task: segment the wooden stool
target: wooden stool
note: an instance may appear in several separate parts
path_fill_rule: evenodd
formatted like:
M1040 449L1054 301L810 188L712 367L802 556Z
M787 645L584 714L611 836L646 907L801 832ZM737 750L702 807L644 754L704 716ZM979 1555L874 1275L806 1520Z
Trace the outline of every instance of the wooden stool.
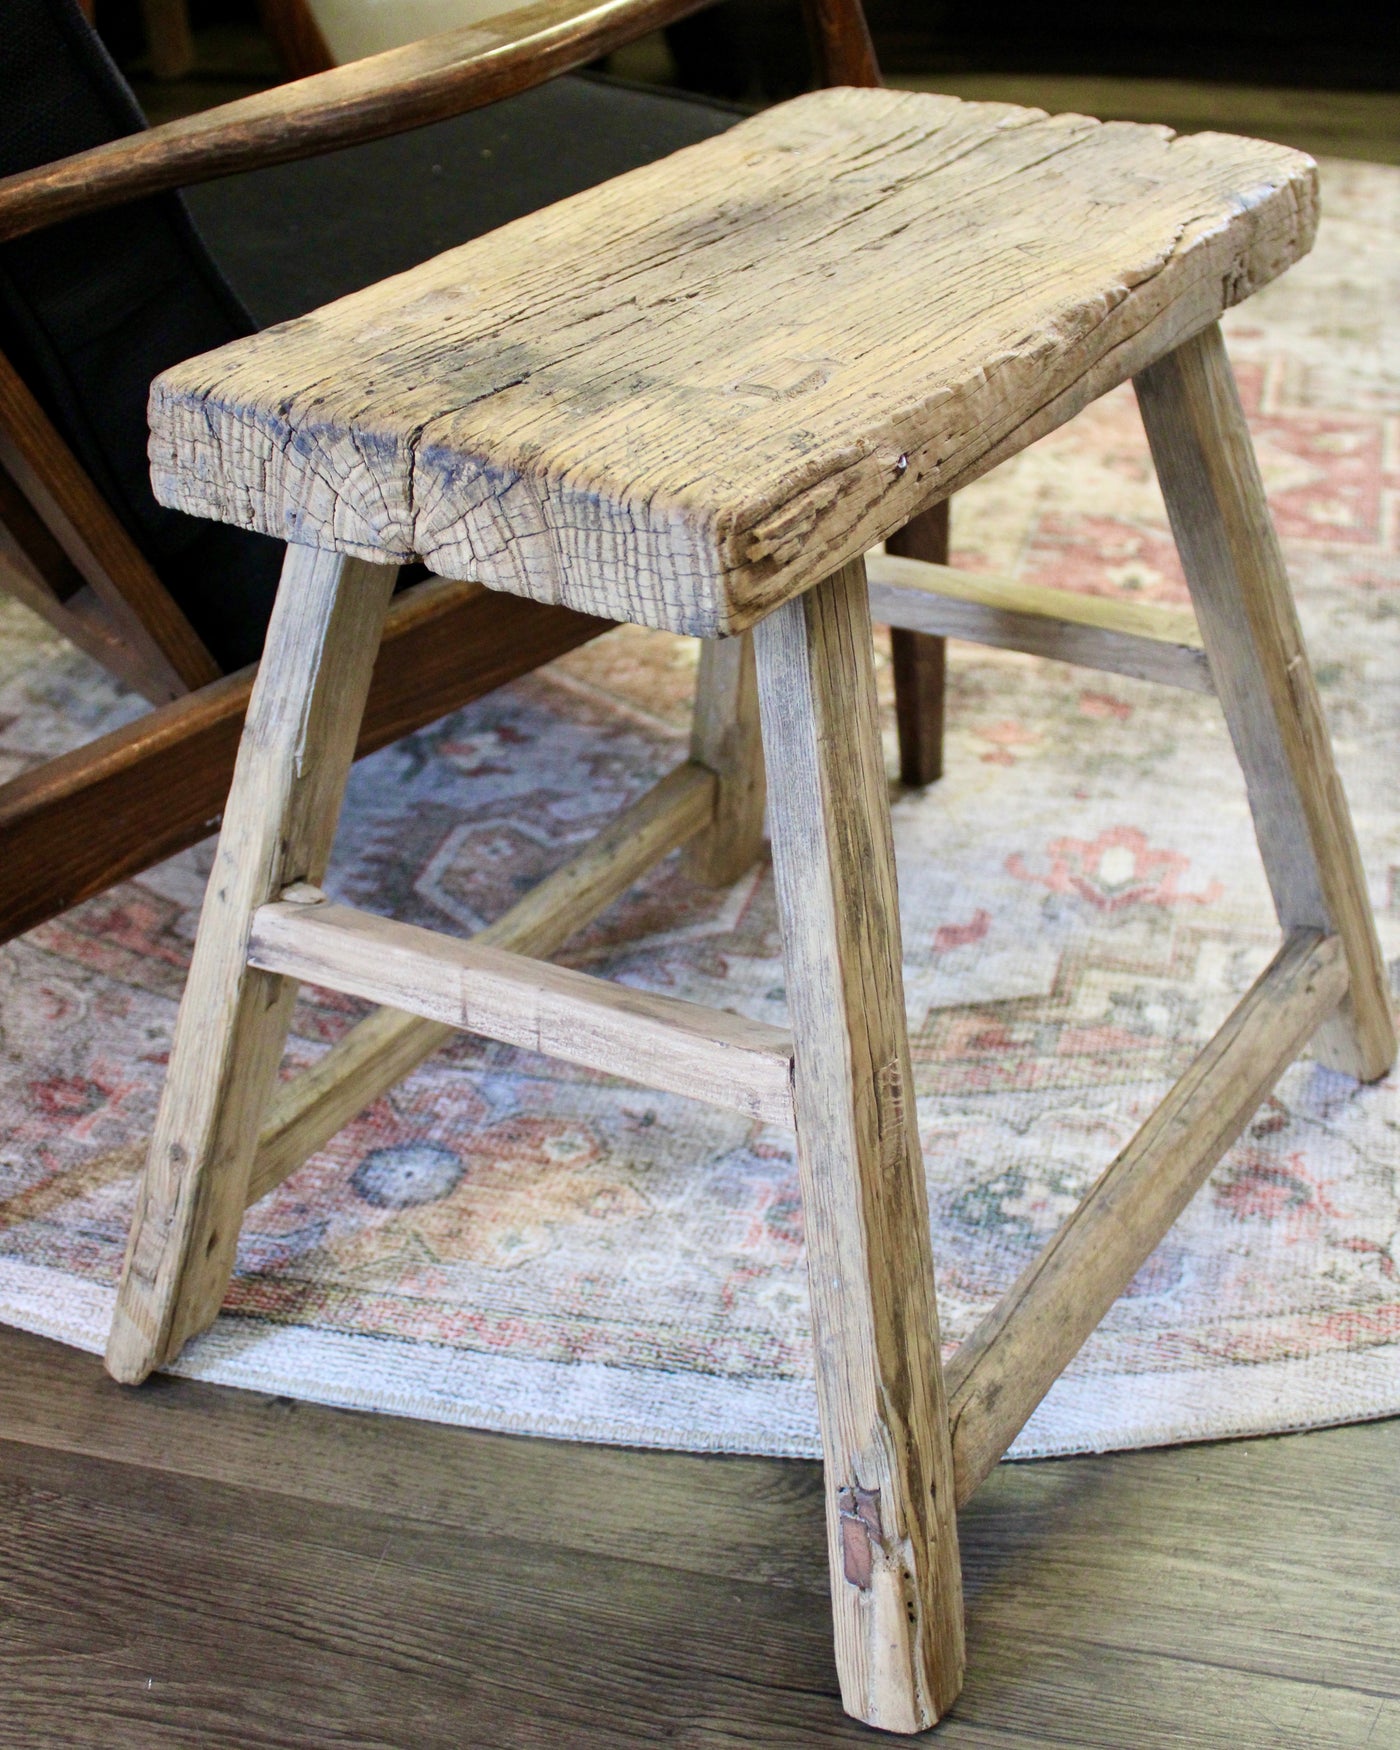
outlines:
M1308 249L1316 211L1312 162L1274 145L894 92L836 90L800 99L330 307L171 370L152 389L153 477L163 502L293 542L242 744L132 1233L107 1360L118 1379L137 1381L212 1321L225 1295L243 1211L455 1026L796 1127L802 1175L840 1684L848 1712L895 1732L930 1726L959 1691L963 1632L955 1515L1294 1056L1312 1039L1327 1063L1370 1080L1393 1062L1393 1022L1355 842L1216 317ZM905 1023L895 870L872 670L865 551L1128 376L1134 378L1199 620L1001 586L895 556L873 564L878 614L898 625L986 639L1218 693L1240 759L1284 938L1275 961L1056 1238L946 1368L941 1367L927 1211ZM692 757L590 848L474 941L460 941L325 902L319 890L396 566L419 558L440 574L704 639ZM702 878L730 882L759 852L763 799L761 739L775 783L769 802L792 1034L666 997L644 995L538 960L682 841ZM289 1089L275 1079L299 979L388 1004Z

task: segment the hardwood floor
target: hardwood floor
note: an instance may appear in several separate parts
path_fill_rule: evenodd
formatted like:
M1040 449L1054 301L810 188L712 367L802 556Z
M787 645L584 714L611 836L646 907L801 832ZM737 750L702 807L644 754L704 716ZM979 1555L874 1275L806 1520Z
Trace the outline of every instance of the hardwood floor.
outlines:
M0 1487L9 1508L0 1559L0 1747L435 1750L441 1747L819 1746L887 1742L844 1718L835 1699L817 1466L805 1463L638 1452L491 1436L158 1378L136 1392L106 1381L95 1358L0 1329ZM1400 1421L1274 1439L999 1468L962 1520L971 1648L968 1688L930 1750L1145 1750L1185 1745L1235 1750L1391 1750L1400 1745Z

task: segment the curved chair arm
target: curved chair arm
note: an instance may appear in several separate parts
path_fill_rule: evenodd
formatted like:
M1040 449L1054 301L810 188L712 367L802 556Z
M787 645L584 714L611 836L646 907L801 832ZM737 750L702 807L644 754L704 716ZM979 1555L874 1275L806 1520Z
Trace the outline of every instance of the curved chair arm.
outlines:
M108 143L37 168L0 179L0 242L112 204L263 166L314 155L441 121L533 87L706 6L711 0L538 0L473 25L440 34Z

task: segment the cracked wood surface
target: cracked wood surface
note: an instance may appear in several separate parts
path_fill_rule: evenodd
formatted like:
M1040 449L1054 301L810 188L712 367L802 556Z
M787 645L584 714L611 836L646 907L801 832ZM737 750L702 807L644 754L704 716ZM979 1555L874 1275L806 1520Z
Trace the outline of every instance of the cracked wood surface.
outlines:
M609 617L711 636L739 630L1186 339L1307 252L1316 223L1315 167L1301 153L1215 133L1174 139L1169 130L915 93L837 88L798 99L309 315L169 370L153 384L151 457L156 496L182 510L388 563L421 558L437 572Z

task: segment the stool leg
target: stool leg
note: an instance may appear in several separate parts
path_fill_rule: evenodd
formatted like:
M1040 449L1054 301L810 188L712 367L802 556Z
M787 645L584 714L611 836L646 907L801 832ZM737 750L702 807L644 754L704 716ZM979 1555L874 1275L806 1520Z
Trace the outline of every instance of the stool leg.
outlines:
M396 570L305 548L290 547L236 763L133 1223L107 1353L107 1368L117 1379L133 1384L172 1356L216 1316L231 1275L259 1126L275 1080L296 993L295 982L249 968L245 962L252 913L295 881L318 882L324 875Z
M901 781L910 787L924 787L943 776L946 669L946 638L901 628L890 629ZM951 501L946 500L915 517L885 542L887 552L932 563L948 564Z
M903 998L900 930L886 780L879 737L864 564L857 561L772 613L755 630L763 733L770 769L783 774L770 800L770 823L795 1051L795 1106L823 1443L837 1663L846 1711L886 1730L914 1732L930 1726L958 1694L963 1671L963 1628L952 1466L939 1345L925 1185L916 1123Z
M1214 324L1136 378L1138 399L1215 684L1245 776L1256 833L1282 928L1314 928L1341 936L1350 971L1350 993L1336 1016L1319 1031L1313 1047L1326 1064L1367 1081L1384 1075L1396 1058L1396 1035L1386 976L1354 831L1304 645L1282 557L1220 329Z
M683 854L687 874L706 885L728 886L755 864L762 850L765 780L752 633L702 643L691 737L691 759L715 772L720 779L714 820L692 840Z

